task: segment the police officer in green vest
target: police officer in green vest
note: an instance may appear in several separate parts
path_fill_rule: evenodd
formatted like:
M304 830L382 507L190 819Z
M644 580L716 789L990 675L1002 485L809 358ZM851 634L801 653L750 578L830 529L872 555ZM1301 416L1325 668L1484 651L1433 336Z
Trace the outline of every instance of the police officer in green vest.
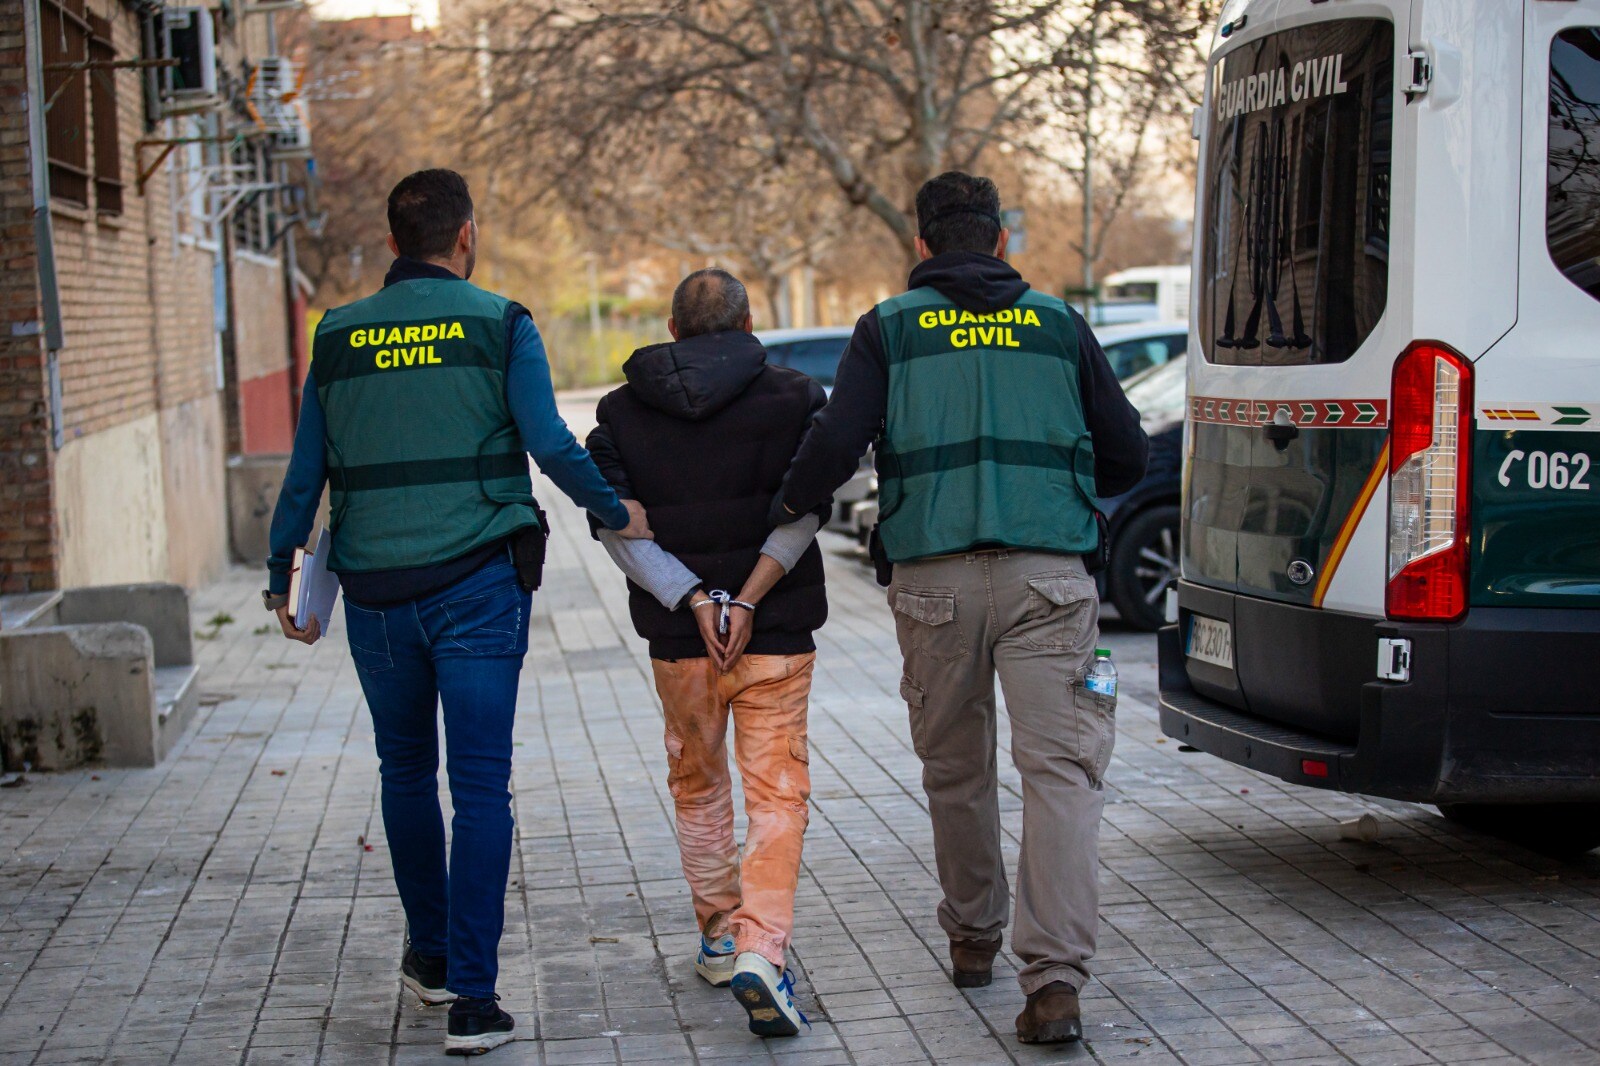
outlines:
M1149 441L1084 319L1060 300L1032 289L1007 262L998 191L990 180L952 171L926 182L916 197L919 264L910 274L909 289L861 317L838 370L834 392L797 453L771 517L789 522L813 509L851 476L868 445L875 443L880 486L879 554L893 567L888 596L904 661L901 694L908 704L914 748L922 759L943 899L937 915L950 940L953 982L959 987L987 986L1009 911L996 777L996 677L1003 688L1025 797L1012 943L1026 1004L1016 1022L1019 1039L1032 1044L1071 1041L1082 1036L1078 994L1088 979L1097 926L1097 849L1103 782L1113 743L1115 698L1088 691L1083 682L1098 638L1098 596L1083 557L1099 548L1096 499L1129 491L1144 474Z
M267 607L276 611L285 636L310 644L321 635L314 619L297 629L286 600L294 551L308 540L325 484L330 490L331 569L340 576L351 655L371 714L380 764L384 828L410 938L401 963L402 981L427 1005L451 1003L445 1047L452 1054L479 1054L511 1040L514 1022L497 1004L495 989L512 834L509 787L514 709L545 532L532 490L528 456L572 500L625 537L649 536L642 507L619 499L558 415L544 346L526 308L469 284L476 257L477 229L467 183L453 170L425 170L404 178L388 196L389 247L396 257L381 292L328 312L318 325L290 464L271 525ZM442 706L454 816L448 856L437 786L437 718Z

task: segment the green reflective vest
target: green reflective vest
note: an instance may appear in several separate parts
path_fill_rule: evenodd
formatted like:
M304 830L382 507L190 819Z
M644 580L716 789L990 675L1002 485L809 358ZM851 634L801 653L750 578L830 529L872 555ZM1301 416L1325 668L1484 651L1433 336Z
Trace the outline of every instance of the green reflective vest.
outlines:
M899 562L993 545L1080 555L1093 549L1099 540L1094 514L1094 464L1079 387L1077 330L1061 300L1030 290L1012 308L984 315L964 311L928 286L892 298L877 307L890 376L886 422L877 457L880 485L880 536L889 559Z
M417 279L392 284L370 297L328 312L318 325L313 346L313 374L326 419L326 451L333 537L332 570L358 572L420 566L452 560L536 521L528 461L505 395L508 323L522 309L463 280Z

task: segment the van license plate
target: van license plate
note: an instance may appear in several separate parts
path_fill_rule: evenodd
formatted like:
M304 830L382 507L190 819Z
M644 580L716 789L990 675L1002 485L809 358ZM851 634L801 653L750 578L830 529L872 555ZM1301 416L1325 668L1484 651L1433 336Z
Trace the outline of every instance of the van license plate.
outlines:
M1234 666L1231 623L1192 614L1186 655L1191 658L1232 670Z

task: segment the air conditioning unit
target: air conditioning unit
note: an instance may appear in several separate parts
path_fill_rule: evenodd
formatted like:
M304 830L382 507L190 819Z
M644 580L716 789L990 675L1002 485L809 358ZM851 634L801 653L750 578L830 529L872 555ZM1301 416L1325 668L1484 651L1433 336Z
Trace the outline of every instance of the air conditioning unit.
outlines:
M269 146L274 157L280 159L299 159L310 158L312 154L312 143L310 127L304 120L304 116L296 114L272 125L269 129Z
M253 101L264 102L277 102L292 99L298 94L297 71L292 60L282 57L268 57L258 61L252 69L248 86L248 94Z
M308 119L303 102L300 98L299 73L293 61L283 57L268 57L257 62L252 68L248 82L246 106L255 123L267 136L268 144L278 158L308 158L311 154L311 140Z
M163 113L172 114L208 109L218 104L218 76L214 19L210 10L202 7L165 7L156 16L156 45L160 53L158 58L177 61L177 65L158 68L158 84Z

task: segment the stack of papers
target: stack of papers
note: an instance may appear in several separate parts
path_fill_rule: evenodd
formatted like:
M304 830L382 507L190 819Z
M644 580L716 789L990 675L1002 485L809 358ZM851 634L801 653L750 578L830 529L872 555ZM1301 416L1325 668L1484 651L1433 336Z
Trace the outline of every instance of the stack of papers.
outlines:
M313 616L319 621L321 634L325 637L330 632L333 609L339 590L338 576L327 569L331 548L331 533L324 527L310 549L297 549L290 583L289 598L293 608L293 620L296 627L304 630Z

